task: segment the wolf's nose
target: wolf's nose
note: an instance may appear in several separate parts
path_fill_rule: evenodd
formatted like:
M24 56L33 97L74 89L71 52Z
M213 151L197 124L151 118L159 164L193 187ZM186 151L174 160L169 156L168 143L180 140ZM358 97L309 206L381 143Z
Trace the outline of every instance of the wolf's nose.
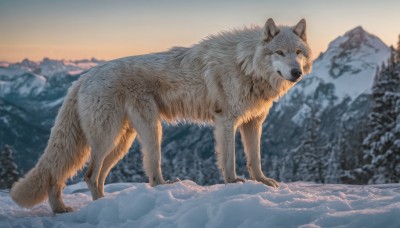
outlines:
M291 76L296 79L297 79L302 76L302 73L299 69L295 68L291 70Z

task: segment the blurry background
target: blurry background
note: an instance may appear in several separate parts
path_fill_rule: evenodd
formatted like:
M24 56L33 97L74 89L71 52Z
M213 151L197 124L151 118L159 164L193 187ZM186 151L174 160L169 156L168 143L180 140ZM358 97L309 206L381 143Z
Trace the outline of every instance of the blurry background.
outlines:
M313 71L274 105L265 123L262 138L262 167L266 175L285 182L302 180L323 183L350 183L354 184L400 182L400 78L399 49L400 1L378 1L215 1L53 1L48 0L28 1L0 1L0 188L9 187L16 178L26 172L35 164L45 147L57 112L62 103L68 88L82 73L106 60L127 56L167 50L172 46L190 46L208 35L235 28L254 25L262 26L270 16L279 24L295 25L301 18L307 18L308 38L315 57ZM177 126L165 126L163 144L163 171L166 179L191 179L200 184L212 184L222 182L215 163L212 127L180 124ZM107 181L146 181L141 164L140 146L136 141L129 154L113 170ZM237 167L239 175L248 176L239 133L237 139Z

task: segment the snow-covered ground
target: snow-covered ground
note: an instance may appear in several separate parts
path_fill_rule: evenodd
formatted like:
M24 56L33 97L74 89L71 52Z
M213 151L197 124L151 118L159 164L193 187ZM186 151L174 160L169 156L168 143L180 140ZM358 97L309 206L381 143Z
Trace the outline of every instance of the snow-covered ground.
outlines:
M105 189L107 193L105 198L92 202L84 182L69 186L64 190L64 197L66 204L75 208L75 212L64 214L53 215L47 203L40 204L32 209L23 209L14 204L6 192L0 192L0 227L192 227L332 227L400 227L400 184L393 184L369 186L329 185L323 185L300 182L286 184L282 183L279 189L274 189L253 181L226 185L200 186L190 181L183 181L174 184L159 186L153 188L143 183L122 183L106 185Z

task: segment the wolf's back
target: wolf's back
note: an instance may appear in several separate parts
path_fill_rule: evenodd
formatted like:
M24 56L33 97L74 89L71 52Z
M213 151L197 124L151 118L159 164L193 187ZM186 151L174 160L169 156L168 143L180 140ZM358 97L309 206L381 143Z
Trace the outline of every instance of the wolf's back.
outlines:
M82 168L89 155L84 135L79 122L79 117L77 109L77 96L79 88L79 83L75 82L69 90L64 102L59 111L54 125L51 130L51 134L45 151L34 168L28 172L26 176L15 183L11 190L11 198L19 205L25 207L31 207L45 200L48 196L48 192L53 185L59 184L63 184L66 179L74 175L78 169Z

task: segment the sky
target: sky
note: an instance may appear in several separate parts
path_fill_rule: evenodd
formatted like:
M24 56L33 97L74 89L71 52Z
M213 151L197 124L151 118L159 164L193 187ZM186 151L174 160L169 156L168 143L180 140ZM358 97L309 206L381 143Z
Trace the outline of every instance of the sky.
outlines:
M378 36L388 45L396 45L400 29L400 0L384 0L380 1L364 0L337 0L333 1L323 0L280 0L276 1L258 0L251 1L237 0L207 0L203 1L185 0L151 0L147 1L107 0L0 0L0 61L16 62L27 58L37 61L47 57L55 59L81 59L94 57L107 60L128 56L168 50L171 46L191 46L210 34L215 34L221 31L253 25L263 26L266 20L271 17L277 24L288 25L294 25L302 18L307 19L308 40L316 58L320 52L325 51L330 41L359 25L369 32Z

